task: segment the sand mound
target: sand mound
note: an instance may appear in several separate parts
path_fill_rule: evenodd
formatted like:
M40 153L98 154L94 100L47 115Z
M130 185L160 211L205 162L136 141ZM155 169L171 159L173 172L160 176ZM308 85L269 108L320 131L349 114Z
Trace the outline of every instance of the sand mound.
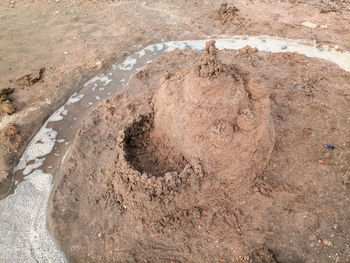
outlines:
M243 177L250 168L255 166L251 174L257 173L254 169L265 167L272 150L274 138L274 130L270 115L270 101L263 87L253 80L248 79L247 75L243 76L237 67L224 65L219 62L216 56L216 49L213 42L208 42L205 50L194 70L188 69L162 81L158 92L154 99L155 131L159 137L168 138L170 144L188 160L195 158L200 160L206 173L224 173L230 178L236 178Z
M268 54L263 52L227 51L217 51L213 42L209 42L203 54L187 50L170 52L151 64L129 82L127 91L103 101L84 121L62 166L60 178L53 191L49 217L49 229L71 262L195 262L311 262L315 257L326 262L329 258L328 252L334 243L334 251L338 251L346 245L350 235L345 229L349 229L348 179L345 164L349 151L337 156L317 142L331 143L337 139L342 146L348 133L346 125L336 126L337 134L328 133L330 123L323 121L324 116L335 116L349 125L347 103L342 96L334 94L334 83L346 83L348 75L334 66L317 59L310 59L294 54ZM332 163L341 164L337 171L326 167Z

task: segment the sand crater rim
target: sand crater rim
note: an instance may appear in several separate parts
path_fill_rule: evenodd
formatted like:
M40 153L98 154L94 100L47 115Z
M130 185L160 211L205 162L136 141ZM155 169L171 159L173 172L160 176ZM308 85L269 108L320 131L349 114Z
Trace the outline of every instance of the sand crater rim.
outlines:
M160 177L165 175L168 173L179 173L183 170L187 163L184 156L175 151L172 147L167 146L165 142L154 136L154 116L153 112L148 114L144 114L133 120L131 124L125 128L125 136L123 140L123 146L125 153L126 162L130 164L131 167L142 174L146 174L149 177Z

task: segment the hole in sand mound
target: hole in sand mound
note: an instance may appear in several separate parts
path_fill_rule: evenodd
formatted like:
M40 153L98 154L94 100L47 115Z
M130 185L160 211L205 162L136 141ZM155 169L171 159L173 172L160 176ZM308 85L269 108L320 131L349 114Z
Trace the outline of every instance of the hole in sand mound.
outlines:
M124 150L125 148L126 159L131 165L135 169L142 173L150 174L157 177L162 176L168 172L174 172L180 173L187 163L183 156L175 151L166 141L166 139L158 136L154 133L153 114L146 115L142 115L131 124L125 131Z

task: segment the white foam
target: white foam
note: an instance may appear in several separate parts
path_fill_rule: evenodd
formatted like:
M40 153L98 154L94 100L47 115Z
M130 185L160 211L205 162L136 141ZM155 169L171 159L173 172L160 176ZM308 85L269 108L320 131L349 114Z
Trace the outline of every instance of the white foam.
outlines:
M93 83L94 83L94 87L95 87L99 86L94 82L100 81L104 83L104 85L108 85L111 81L112 83L112 79L110 79L106 76L103 73L101 76L97 76L91 79L84 84L84 88L85 87Z
M66 103L66 105L70 105L75 103L81 100L84 96L84 94L79 94L81 95L75 96L77 95L76 91L73 95L71 95Z
M186 48L186 43L188 42L178 41L171 41L173 42L169 42L165 43L166 48L165 52L170 52L174 50L182 49ZM190 41L194 43L197 41ZM204 44L205 46L205 43Z
M41 262L62 263L66 261L62 253L56 248L54 243L46 228L46 217L47 205L52 185L51 186L52 175L44 173L40 170L36 170L25 178L25 181L18 184L14 194L9 196L0 202L1 219L0 228L0 262L13 263L30 263Z
M145 48L144 49L144 50L152 52L156 51L155 50L155 45L150 45Z
M164 48L164 44L158 43L160 44L156 44L156 47L158 51L162 50Z
M53 149L55 142L56 137L58 133L51 128L47 128L48 120L44 125L39 131L28 145L22 156L22 157L17 165L14 169L14 173L19 170L25 169L29 162L35 161L33 162L35 163L30 166L37 168L41 166L43 162L41 158L49 154ZM50 118L56 119L56 117L51 116ZM27 170L28 174L30 171Z
M143 48L142 50L138 52L139 58L140 58L144 56L145 56L145 51Z
M254 47L261 51L272 52L296 52L304 55L308 57L320 58L336 64L341 68L347 71L350 71L350 52L341 52L334 48L325 50L317 48L316 43L310 45L300 44L306 41L304 40L300 40L286 39L268 36L235 36L228 38L216 39L216 46L220 49L239 49L247 45ZM168 47L165 51L183 48L185 44L184 43L193 49L200 50L204 48L206 40L194 40L192 41L179 42L175 41L166 43L164 44Z
M18 164L14 167L14 172L24 169L23 173L26 175L30 173L35 169L41 167L45 159L44 157L52 152L53 149L56 142L57 131L47 127L49 123L54 122L61 121L68 114L68 110L64 107L73 104L81 100L85 96L81 93L78 97L76 92L75 93L70 96L65 105L62 106L51 115L39 131L30 142L27 146Z
M95 77L91 79L84 84L84 87L88 86L88 85L93 83L100 79L100 77L99 76L95 76Z
M108 85L109 83L113 81L113 80L108 78L107 76L103 75L102 75L99 80L104 83L104 86Z
M63 106L57 110L57 111L53 113L55 114L52 114L48 120L48 122L54 122L59 121L63 119L63 116L61 115L67 115L65 114L64 114L66 110L65 111L65 106Z
M134 65L135 65L137 60L135 58L129 57L119 66L119 70L120 69L124 71L128 71L133 69Z
M23 175L27 175L29 174L34 170L42 166L45 159L46 158L35 158L34 161L34 163L27 165L25 167L23 171Z
M305 21L305 22L300 23L304 26L311 28L315 28L319 25L309 22Z

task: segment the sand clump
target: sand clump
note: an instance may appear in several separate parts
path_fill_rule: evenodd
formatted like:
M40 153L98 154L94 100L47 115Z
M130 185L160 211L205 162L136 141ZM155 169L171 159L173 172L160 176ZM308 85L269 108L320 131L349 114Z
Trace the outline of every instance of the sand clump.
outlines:
M18 149L20 144L21 139L18 135L19 131L18 127L14 123L10 123L6 128L0 129L0 152L7 157L0 159L0 197L2 196L2 192L6 191L5 188L8 187L10 178L9 177L9 171L3 168L10 167L14 160L14 155L16 155ZM0 90L0 120L3 114L10 115L16 112L16 109L14 105L12 95L14 92L14 88L5 88Z
M2 113L9 114L9 115L14 113L16 110L13 104L12 100L11 95L14 91L14 89L10 88L7 88L0 90L0 114Z
M3 163L0 162L1 165L9 165L13 160L14 159L13 154L17 152L19 146L22 142L20 135L20 131L19 127L15 124L14 123L10 123L7 127L1 130L0 131L0 142L3 146L4 152L6 152L7 158ZM2 186L7 186L11 183L11 179L8 172L0 169L0 190ZM0 196L4 193L0 191Z
M17 85L28 86L30 86L34 84L40 80L41 80L43 74L45 70L45 68L41 68L37 70L35 70L31 73L25 75L17 79L16 82Z
M14 160L13 156L17 151L20 139L18 135L18 128L15 124L11 123L11 124L4 128L0 130L0 145L2 146L0 151L7 157L2 159L4 160L0 160L0 198L1 197L3 189L5 189L5 186L8 186L9 176L8 178L9 172L6 170L2 170L1 168L10 166ZM16 109L13 103L12 95L14 92L14 88L4 88L0 90L0 119L4 115L10 115L16 112Z
M169 142L188 160L195 158L200 160L207 173L226 173L228 177L237 180L243 177L247 169L262 169L266 164L272 151L274 134L273 124L270 117L270 102L264 88L245 76L241 76L239 70L234 66L228 66L221 64L217 58L215 42L211 41L207 43L205 50L194 70L185 70L161 82L159 90L154 99L155 121L154 119L155 132L162 134L162 137L169 138Z
M220 22L224 25L230 23L236 23L237 21L237 12L240 10L234 6L227 6L229 5L225 2L226 3L222 3L220 7L217 11L216 15L216 19L221 21Z
M50 200L48 228L71 262L263 262L280 262L307 261L313 258L328 258L328 252L316 242L337 233L330 222L349 226L344 220L350 214L346 206L337 204L334 200L345 200L346 190L331 172L317 162L321 158L340 163L343 159L332 159L321 144L322 153L311 140L325 141L334 137L323 134L327 124L310 115L311 105L314 116L326 114L325 108L316 108L315 101L330 103L325 94L334 91L327 80L320 81L322 88L316 87L315 97L306 96L306 90L294 88L295 83L303 84L320 67L327 68L329 76L342 75L337 81L344 81L344 73L319 60L311 60L295 54L269 54L262 52L249 52L243 56L241 51L216 50L214 42L209 42L203 53L186 50L174 51L163 56L130 80L127 90L104 101L85 119L63 164ZM334 114L347 118L341 109L345 105L342 97L336 97L338 109L328 104ZM281 61L288 61L281 74L274 74L277 65L281 65ZM328 241L345 245L347 238ZM326 212L331 206L334 212L331 218ZM295 77L300 73L304 74L304 80ZM310 251L310 240L316 240ZM339 129L342 138L347 132ZM346 230L342 235L349 236Z
M206 46L202 55L194 70L196 74L200 77L205 77L214 78L224 71L223 65L218 61L217 57L217 53L218 51L215 45L215 41L210 41L206 43Z

